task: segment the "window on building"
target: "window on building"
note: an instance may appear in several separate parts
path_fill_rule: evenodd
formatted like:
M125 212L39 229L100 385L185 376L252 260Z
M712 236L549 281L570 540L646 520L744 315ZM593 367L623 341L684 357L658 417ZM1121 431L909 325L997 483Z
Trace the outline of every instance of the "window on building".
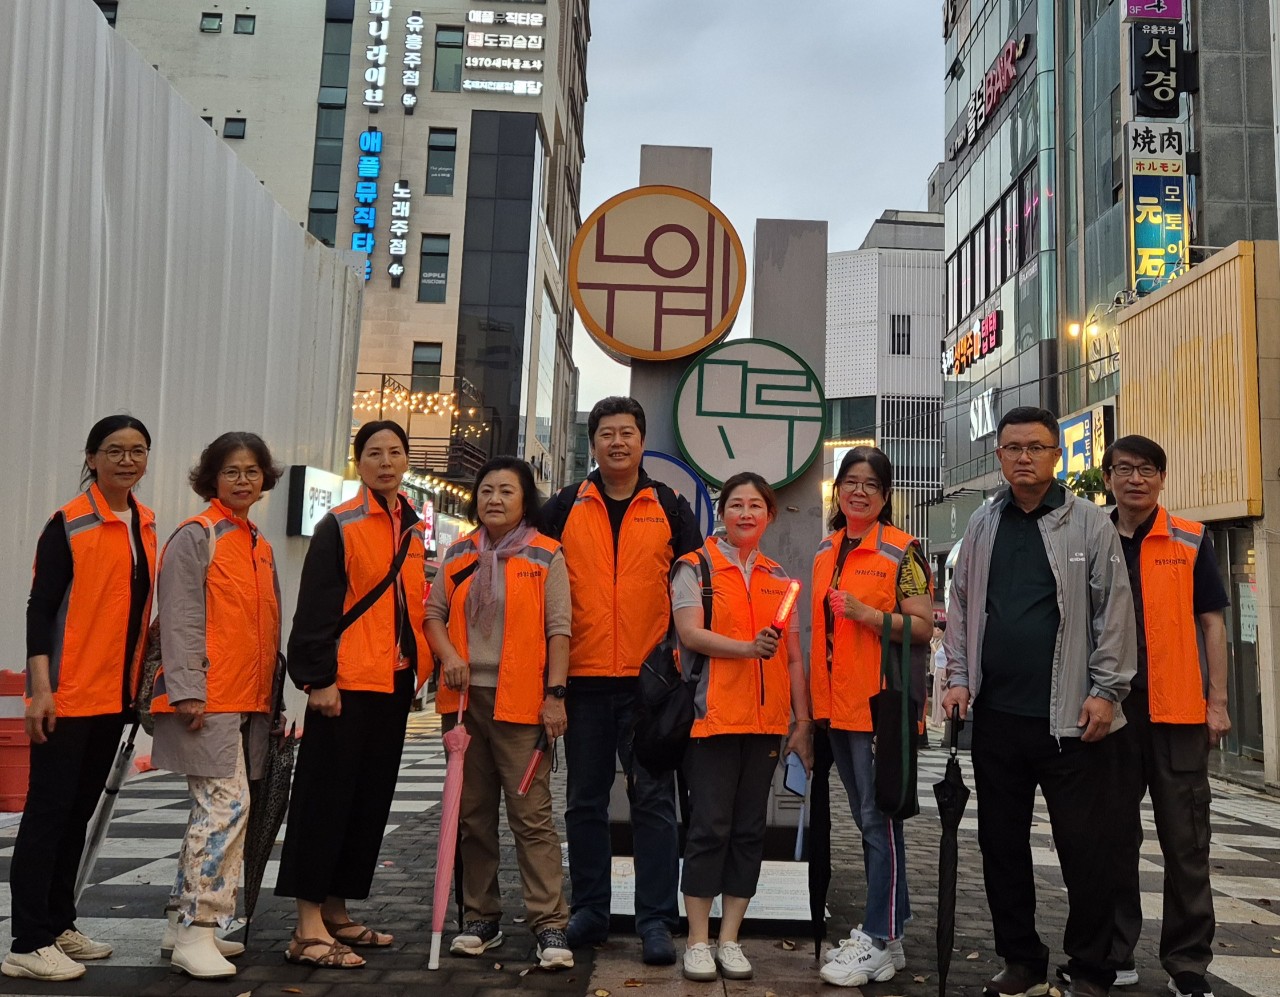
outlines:
M971 242L967 240L960 246L959 257L959 300L960 304L959 318L962 322L974 308L971 272Z
M463 57L463 32L462 28L438 27L436 31L435 50L435 62L433 82L433 90L438 91L459 92L461 88L461 80Z
M958 323L959 319L958 312L959 308L958 291L958 255L954 254L948 260L946 266L947 290L946 294L947 324L948 329L954 328Z
M95 0L96 4L102 12L108 24L114 27L116 25L118 10L118 3L113 0Z
M426 194L450 196L454 191L454 183L457 135L456 129L433 129L429 133L427 173L425 185Z
M442 366L442 344L417 342L413 346L412 360L411 393L430 394L440 391L440 377Z
M974 285L974 302L975 306L981 303L989 293L985 233L980 223L971 236L972 246Z
M1001 228L1000 207L998 202L993 211L987 216L986 224L988 280L989 293L995 293L1007 278L1007 274L1003 270L1001 258L1003 241Z
M1037 169L1034 165L1022 175L1019 181L1019 200L1018 267L1025 265L1037 253L1040 204Z
M1112 92L1110 97L1111 137L1111 169L1112 203L1118 203L1124 198L1124 184L1125 180L1124 163L1125 148L1124 139L1124 129L1122 121L1122 99L1119 85Z
M256 28L256 15L242 15L238 14L235 16L234 29L234 33L239 34L254 35Z
M336 243L338 193L340 188L349 56L352 38L352 22L331 20L326 22L316 124L316 134L307 230L327 245L332 246Z
M201 116L201 120L211 127L213 127L213 120L212 116Z
M422 239L420 259L420 279L418 295L418 302L441 303L446 300L446 293L449 252L449 235L424 235Z
M907 314L890 314L890 332L891 336L890 351L892 355L907 356L911 354L911 316Z
M245 138L246 132L246 118L229 118L224 119L223 138L240 139Z
M222 29L222 23L223 17L222 13L212 13L206 12L201 14L200 31L206 33L220 33Z

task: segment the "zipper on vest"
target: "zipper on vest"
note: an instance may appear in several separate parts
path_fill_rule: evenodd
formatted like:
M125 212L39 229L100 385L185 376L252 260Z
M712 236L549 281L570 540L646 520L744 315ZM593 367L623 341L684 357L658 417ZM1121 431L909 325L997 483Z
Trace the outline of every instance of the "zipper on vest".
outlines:
M753 639L757 631L754 613L754 604L752 599L750 579L739 572L745 586L750 618L752 635ZM765 703L765 676L762 657L757 659L759 698L759 704L762 708ZM755 569L753 565L752 575Z

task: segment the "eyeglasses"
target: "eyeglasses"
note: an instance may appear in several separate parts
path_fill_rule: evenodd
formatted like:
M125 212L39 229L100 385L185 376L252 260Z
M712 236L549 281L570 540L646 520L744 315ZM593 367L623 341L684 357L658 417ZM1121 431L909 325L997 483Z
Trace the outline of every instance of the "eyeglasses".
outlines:
M126 456L130 457L134 462L141 462L147 459L150 448L142 447L125 448L115 446L99 450L96 452L104 454L109 461L119 464L123 462Z
M1133 465L1125 463L1113 465L1109 470L1110 475L1121 478L1130 478L1135 472L1144 479L1151 479L1160 473L1157 467L1150 464Z
M998 446L997 451L1005 458L1014 461L1018 460L1024 455L1028 455L1034 460L1050 453L1056 453L1057 447L1034 444L1028 446L1012 445Z
M846 478L839 483L839 489L843 492L850 492L861 491L867 495L876 495L881 493L882 489L881 483L873 479L863 480Z
M257 467L252 467L245 469L230 467L222 469L219 473L220 477L225 481L229 482L234 482L242 478L249 482L254 482L262 479L262 470Z

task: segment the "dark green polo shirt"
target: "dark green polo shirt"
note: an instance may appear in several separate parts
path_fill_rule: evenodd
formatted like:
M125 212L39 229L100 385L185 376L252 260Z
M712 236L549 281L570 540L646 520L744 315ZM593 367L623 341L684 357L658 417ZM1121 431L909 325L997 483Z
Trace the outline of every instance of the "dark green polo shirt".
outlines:
M980 700L981 707L1023 716L1048 718L1050 706L1053 656L1060 622L1056 581L1040 531L1039 520L1065 503L1065 492L1061 483L1053 482L1039 507L1027 514L1011 500L1002 510L991 556L986 606L987 619L981 655L982 677Z

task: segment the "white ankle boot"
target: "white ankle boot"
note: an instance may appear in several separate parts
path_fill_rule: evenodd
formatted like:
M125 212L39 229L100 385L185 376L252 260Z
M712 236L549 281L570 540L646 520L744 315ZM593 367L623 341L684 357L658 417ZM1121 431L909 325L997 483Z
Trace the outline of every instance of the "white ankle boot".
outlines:
M167 959L171 959L177 936L177 931L179 920L179 913L174 910L166 911L166 925L161 944L161 957ZM219 953L226 958L233 958L243 954L245 946L241 943L214 936Z
M176 939L171 960L173 971L183 971L193 977L201 979L214 979L234 976L237 968L222 956L216 945L217 938L215 928L180 924L176 931Z

